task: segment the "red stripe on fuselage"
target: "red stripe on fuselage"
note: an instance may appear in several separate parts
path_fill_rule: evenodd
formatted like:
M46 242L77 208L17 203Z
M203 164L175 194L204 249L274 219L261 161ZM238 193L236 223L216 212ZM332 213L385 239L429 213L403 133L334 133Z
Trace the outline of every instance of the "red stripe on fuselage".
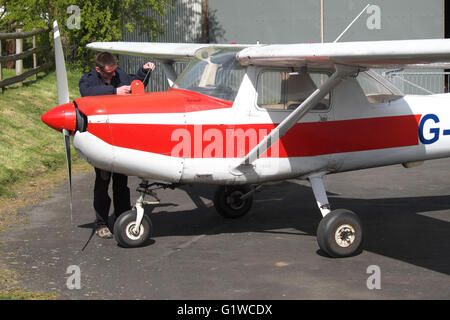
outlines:
M229 158L242 157L275 128L274 124L203 125L132 124L101 123L89 123L88 131L109 144L120 147L172 156L191 158ZM268 157L300 157L401 147L418 145L418 124L422 115L399 116L335 121L296 124L281 140L272 146L268 152Z

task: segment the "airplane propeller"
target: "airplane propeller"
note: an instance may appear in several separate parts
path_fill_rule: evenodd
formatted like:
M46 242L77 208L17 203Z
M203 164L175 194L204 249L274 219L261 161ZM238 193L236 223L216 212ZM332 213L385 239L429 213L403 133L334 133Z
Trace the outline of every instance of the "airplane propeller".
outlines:
M58 105L62 105L69 102L69 91L68 86L67 75L60 34L58 26L57 21L54 21L53 25L54 33L54 45L55 55L56 75L57 83L58 101ZM71 224L73 220L72 215L72 184L71 163L70 140L70 135L68 129L62 129L63 139L65 147L66 160L68 173L69 192L70 194L69 201Z

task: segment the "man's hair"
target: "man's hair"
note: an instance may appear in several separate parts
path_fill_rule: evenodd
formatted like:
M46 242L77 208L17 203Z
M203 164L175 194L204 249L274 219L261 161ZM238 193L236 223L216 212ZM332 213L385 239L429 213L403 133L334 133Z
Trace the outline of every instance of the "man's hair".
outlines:
M110 53L108 52L101 52L96 55L95 62L96 66L102 69L106 66L113 66L117 64L115 57Z

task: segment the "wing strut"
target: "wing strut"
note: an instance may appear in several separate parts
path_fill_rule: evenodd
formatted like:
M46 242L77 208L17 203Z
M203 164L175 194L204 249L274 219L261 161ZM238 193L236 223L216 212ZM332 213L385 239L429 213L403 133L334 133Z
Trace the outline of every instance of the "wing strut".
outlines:
M355 75L358 71L358 67L339 65L335 65L336 71L298 107L287 117L241 160L237 166L231 169L232 173L238 175L242 174L239 169L239 167L252 164L256 160L262 155L275 143L282 137L307 113L322 99L328 94L344 79L350 76Z

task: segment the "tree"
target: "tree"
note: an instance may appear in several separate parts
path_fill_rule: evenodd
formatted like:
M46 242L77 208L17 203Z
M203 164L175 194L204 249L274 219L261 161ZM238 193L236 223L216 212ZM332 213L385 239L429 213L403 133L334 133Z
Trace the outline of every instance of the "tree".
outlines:
M131 32L136 29L147 35L150 41L155 40L158 34L163 33L163 26L157 22L155 16L163 16L166 12L166 7L171 6L175 0L11 0L2 2L4 11L0 13L0 32L12 32L12 26L21 27L24 31L47 26L51 30L54 19L58 21L66 53L66 60L73 66L86 70L91 67L94 53L86 48L87 44L94 41L120 41L125 30ZM155 13L151 15L145 13L149 10Z

